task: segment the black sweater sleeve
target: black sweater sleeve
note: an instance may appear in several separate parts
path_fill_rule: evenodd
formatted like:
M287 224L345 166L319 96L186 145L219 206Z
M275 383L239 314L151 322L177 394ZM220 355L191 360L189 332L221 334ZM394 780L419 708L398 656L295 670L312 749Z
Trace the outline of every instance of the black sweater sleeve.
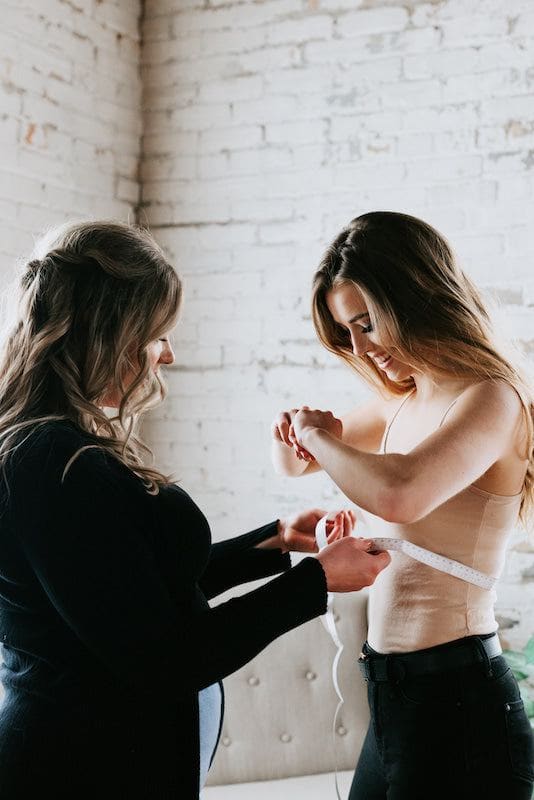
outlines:
M320 563L314 558L308 558L262 587L210 609L197 595L201 594L184 553L176 595L172 597L157 565L145 528L147 518L138 495L117 470L110 469L105 456L95 449L85 450L73 463L63 483L59 479L64 466L76 448L60 439L43 437L19 482L19 491L14 491L15 530L24 553L49 602L78 639L118 680L144 694L185 693L203 688L241 667L275 638L326 611L326 579ZM20 492L21 480L28 492Z
M212 545L208 564L200 582L200 586L206 597L211 598L230 588L239 584L279 573L289 569L291 565L289 553L284 553L279 549L258 549L256 545L277 534L278 526L277 520L250 532Z

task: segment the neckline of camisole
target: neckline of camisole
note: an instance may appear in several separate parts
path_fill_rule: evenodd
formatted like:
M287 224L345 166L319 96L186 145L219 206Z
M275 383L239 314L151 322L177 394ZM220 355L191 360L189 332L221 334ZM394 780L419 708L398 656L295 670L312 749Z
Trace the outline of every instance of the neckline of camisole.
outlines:
M518 493L511 495L506 495L490 492L473 484L471 484L462 491L470 491L474 493L497 501L504 502L518 499L523 495L523 489ZM415 386L406 396L402 401L387 425L384 434L380 450L380 453L385 455L388 436L392 425L401 410L407 401L416 391ZM460 396L459 394L449 405L442 416L438 428L442 425L444 420L449 412Z

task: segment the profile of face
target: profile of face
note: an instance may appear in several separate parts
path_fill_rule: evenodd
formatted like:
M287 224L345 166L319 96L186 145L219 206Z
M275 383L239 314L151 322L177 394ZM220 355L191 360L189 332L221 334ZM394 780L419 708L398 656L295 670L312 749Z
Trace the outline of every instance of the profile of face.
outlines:
M150 371L156 375L162 365L170 365L175 362L175 357L172 345L170 339L170 331L161 337L150 342L147 346L147 353L148 363ZM109 393L104 399L102 405L109 408L117 408L120 406L121 396L116 390ZM135 379L136 375L132 372L127 374L124 380L125 389L127 389Z
M329 311L336 323L347 330L350 336L353 355L361 357L367 354L380 370L384 371L390 380L396 382L401 382L413 375L414 368L394 358L381 343L378 335L373 329L364 296L355 285L346 283L335 287L326 294L326 301Z

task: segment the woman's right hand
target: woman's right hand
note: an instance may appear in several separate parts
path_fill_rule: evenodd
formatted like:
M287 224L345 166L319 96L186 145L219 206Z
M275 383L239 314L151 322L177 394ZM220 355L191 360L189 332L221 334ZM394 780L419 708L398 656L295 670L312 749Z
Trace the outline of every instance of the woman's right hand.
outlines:
M347 592L356 591L373 584L378 574L389 565L391 558L387 551L374 551L370 554L369 549L372 545L372 540L353 537L347 537L334 542L323 549L316 557L320 561L326 576L328 592Z

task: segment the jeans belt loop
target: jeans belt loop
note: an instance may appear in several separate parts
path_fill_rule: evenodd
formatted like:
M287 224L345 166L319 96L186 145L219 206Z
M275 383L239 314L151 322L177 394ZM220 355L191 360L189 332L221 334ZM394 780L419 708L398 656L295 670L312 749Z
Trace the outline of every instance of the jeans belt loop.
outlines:
M477 637L474 641L477 648L483 664L486 677L493 677L493 672L492 665L490 656L486 649L484 640Z
M358 658L358 666L363 676L365 681L368 682L369 680L369 666L367 656L363 651L361 651Z

